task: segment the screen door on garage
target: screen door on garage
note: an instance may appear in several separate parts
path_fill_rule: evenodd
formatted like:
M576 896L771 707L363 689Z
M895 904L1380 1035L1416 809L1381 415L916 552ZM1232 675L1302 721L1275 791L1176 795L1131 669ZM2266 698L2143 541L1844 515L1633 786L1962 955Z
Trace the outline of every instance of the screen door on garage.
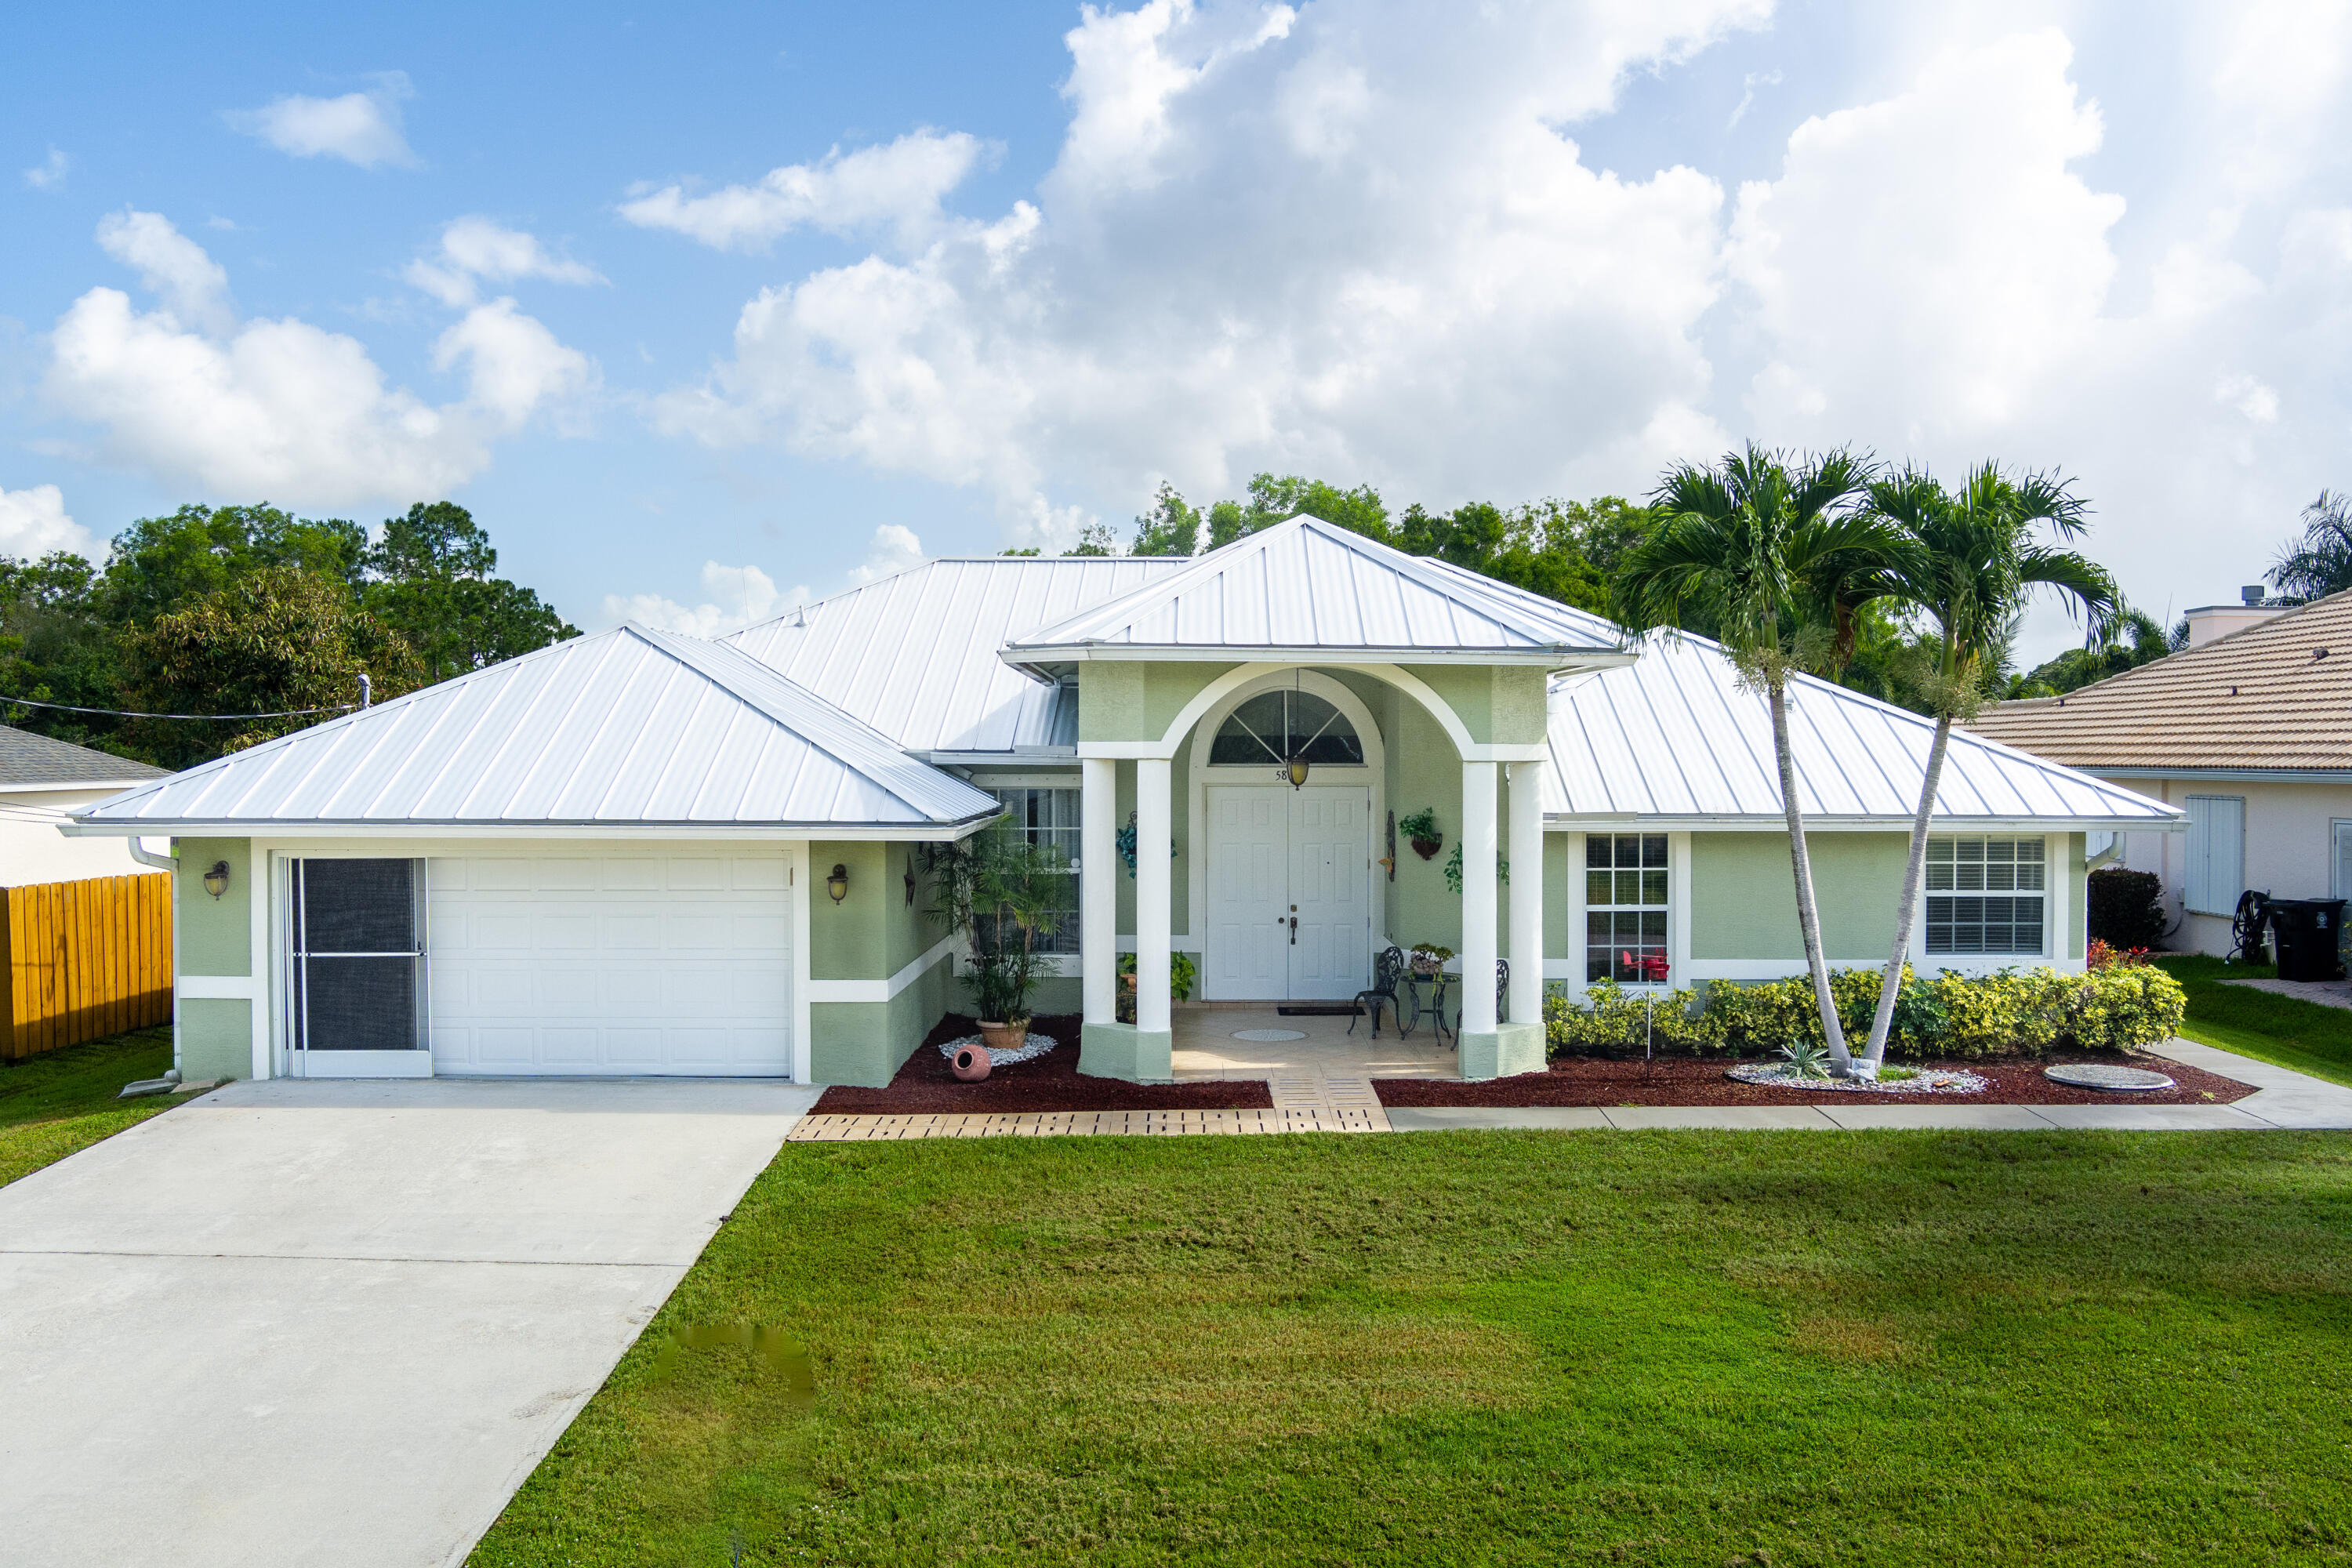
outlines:
M293 862L289 893L291 1033L294 1048L307 1051L410 1051L428 1048L425 990L423 861L402 858L304 858Z

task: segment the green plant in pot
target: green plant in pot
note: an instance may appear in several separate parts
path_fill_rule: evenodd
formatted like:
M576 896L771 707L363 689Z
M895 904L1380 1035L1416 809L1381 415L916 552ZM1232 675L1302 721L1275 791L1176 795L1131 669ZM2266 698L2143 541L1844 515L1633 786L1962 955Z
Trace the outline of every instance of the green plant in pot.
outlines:
M1124 952L1119 955L1118 971L1120 981L1117 1007L1119 1022L1135 1022L1135 1004L1137 956L1133 952ZM1170 989L1171 1001L1182 1001L1188 998L1197 978L1197 964L1190 954L1180 950L1170 952Z
M1407 838L1417 854L1425 860L1433 858L1442 847L1443 839L1433 808L1425 807L1401 819L1397 825L1398 831Z
M935 904L927 913L970 943L969 980L984 1044L992 1052L1017 1048L1024 1042L1031 1018L1030 997L1039 975L1038 942L1058 931L1070 872L1066 857L1055 847L1033 842L1020 826L1002 818L980 833L939 851L934 868Z

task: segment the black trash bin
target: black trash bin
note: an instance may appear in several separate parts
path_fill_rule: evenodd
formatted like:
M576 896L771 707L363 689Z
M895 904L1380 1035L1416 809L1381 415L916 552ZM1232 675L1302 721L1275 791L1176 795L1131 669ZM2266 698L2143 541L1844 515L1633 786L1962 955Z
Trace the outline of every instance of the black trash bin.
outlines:
M2346 900L2274 900L2267 906L2277 952L2277 969L2280 979L2294 981L2326 981L2339 976L2339 942Z

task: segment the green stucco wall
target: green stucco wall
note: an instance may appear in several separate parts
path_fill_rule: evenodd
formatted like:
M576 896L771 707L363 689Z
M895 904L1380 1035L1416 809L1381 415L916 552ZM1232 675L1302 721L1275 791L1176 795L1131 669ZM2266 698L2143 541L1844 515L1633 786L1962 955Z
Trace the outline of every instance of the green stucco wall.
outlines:
M812 979L887 979L921 955L946 933L924 913L934 902L930 879L923 873L924 847L898 843L816 841L810 845L810 974ZM838 906L830 898L825 882L836 863L847 870L850 890ZM917 883L910 904L905 883L911 859Z
M2086 837L2078 833L2068 836L2065 858L2066 871L2061 903L2066 913L2063 944L2058 950L2066 957L2079 962L2085 956L2087 875Z
M1399 667L1428 686L1461 720L1475 743L1507 744L1541 742L1547 736L1547 709L1544 670L1532 667L1483 667L1468 665L1407 665ZM1407 699L1417 709L1419 701Z
M256 878L250 839L184 839L173 841L181 870L175 880L178 891L178 971L187 974L232 976L252 974L251 916ZM224 859L230 865L230 883L221 899L214 900L202 887L205 869Z
M243 999L181 998L178 1003L178 1061L184 1082L248 1078L252 1071L252 1003Z
M1786 834L1756 831L1692 834L1690 956L1696 960L1804 960ZM1895 901L1905 866L1908 839L1901 833L1829 832L1807 835L1825 953L1832 962L1866 960L1883 963L1894 940Z
M1208 685L1235 667L1233 663L1174 661L1163 662L1111 660L1088 662L1078 666L1079 735L1081 742L1145 742L1161 739L1189 701Z

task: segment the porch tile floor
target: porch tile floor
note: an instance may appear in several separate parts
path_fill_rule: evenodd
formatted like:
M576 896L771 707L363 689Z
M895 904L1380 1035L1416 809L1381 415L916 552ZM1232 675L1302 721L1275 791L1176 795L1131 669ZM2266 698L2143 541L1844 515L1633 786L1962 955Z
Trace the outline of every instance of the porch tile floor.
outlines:
M1351 1037L1347 1016L1284 1016L1274 1004L1196 1004L1177 1006L1171 1016L1171 1069L1176 1081L1259 1079L1267 1081L1275 1106L1279 1110L1359 1110L1381 1114L1371 1079L1377 1077L1454 1079L1459 1076L1451 1040L1439 1040L1426 1023L1409 1037L1399 1037L1392 1019L1384 1015L1379 1039L1372 1038L1370 1021L1358 1018ZM1296 1040L1257 1041L1236 1038L1238 1032L1293 1030L1304 1037Z

